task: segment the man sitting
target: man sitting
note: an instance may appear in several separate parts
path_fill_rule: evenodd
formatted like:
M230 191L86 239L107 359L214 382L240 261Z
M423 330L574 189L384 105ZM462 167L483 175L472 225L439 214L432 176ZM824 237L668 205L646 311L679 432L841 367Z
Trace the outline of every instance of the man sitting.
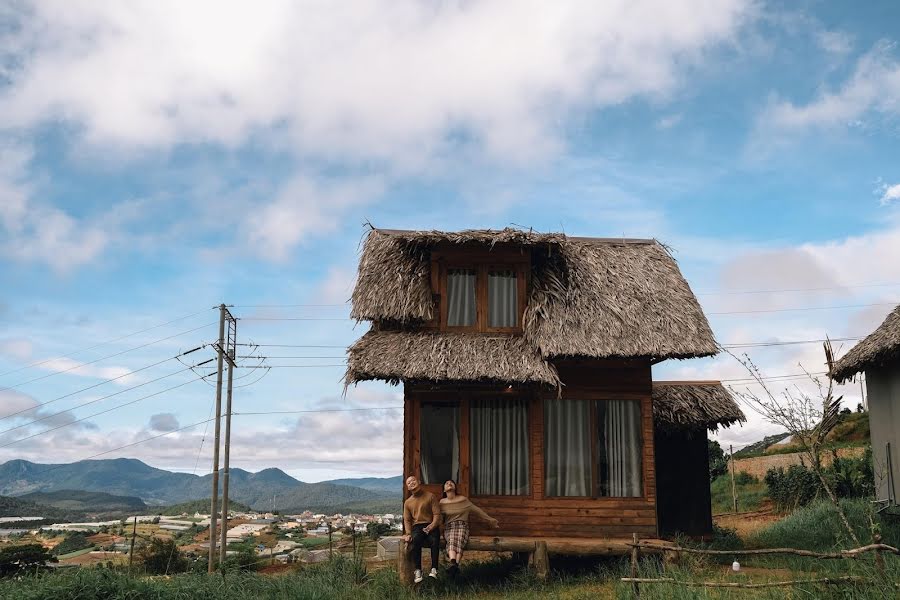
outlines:
M416 569L414 581L419 584L423 579L421 551L424 546L428 546L431 550L431 568L429 576L433 578L437 578L440 547L439 524L441 516L438 500L434 495L423 489L415 476L409 476L406 480L406 485L410 495L404 503L404 525L405 533L404 540L408 543L407 552L413 556Z

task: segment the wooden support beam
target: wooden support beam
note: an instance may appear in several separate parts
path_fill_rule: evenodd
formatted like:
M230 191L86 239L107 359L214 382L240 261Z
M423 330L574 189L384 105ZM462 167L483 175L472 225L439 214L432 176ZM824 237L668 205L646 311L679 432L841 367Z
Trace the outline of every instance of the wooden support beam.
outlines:
M533 558L534 557L533 561L535 572L538 578L545 581L549 575L549 558L547 544L544 540L540 540L535 543Z
M399 543L398 552L398 573L401 584L409 586L413 585L415 566L414 562L408 551L408 544L405 540L401 539Z

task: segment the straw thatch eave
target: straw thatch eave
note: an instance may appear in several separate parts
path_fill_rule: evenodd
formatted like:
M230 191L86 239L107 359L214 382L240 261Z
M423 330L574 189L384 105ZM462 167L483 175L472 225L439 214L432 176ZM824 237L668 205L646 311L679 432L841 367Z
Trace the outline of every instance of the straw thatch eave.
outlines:
M435 315L430 279L430 250L438 244L482 244L488 249L497 244L517 245L532 252L532 283L523 322L524 337L543 358L562 357L615 358L648 357L659 359L707 356L718 352L712 331L693 293L666 249L654 240L571 238L558 233L544 234L509 228L500 231L472 230L457 232L372 230L367 237L361 257L357 282L352 298L352 318L380 323L390 322L412 330Z
M371 330L350 347L345 384L350 385L361 381L377 379L396 384L403 381L460 382L493 381L507 384L518 383L535 383L558 387L560 383L556 369L540 357L521 336L478 336L454 333Z
M745 422L746 418L730 392L719 382L687 382L654 382L652 392L654 419L656 426L665 429L689 429L704 428L714 431L720 426L726 427L738 422Z
M831 375L834 380L840 383L849 379L858 373L874 367L883 367L900 360L900 304L885 318L883 323L872 333L847 352L835 365Z

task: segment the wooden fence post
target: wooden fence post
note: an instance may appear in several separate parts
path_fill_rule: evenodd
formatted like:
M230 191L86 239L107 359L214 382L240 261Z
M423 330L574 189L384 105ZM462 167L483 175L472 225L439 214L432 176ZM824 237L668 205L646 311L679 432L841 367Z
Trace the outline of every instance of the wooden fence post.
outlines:
M398 573L401 584L408 586L413 584L415 565L413 559L408 553L409 545L405 540L401 539L399 543L398 552Z
M876 571L880 577L884 575L884 558L881 552L880 548L875 548L874 552L875 558L875 563ZM880 545L882 541L882 538L880 534L874 534L873 539L874 543Z
M730 455L729 462L731 478L731 484L733 500L733 513L738 513L737 504L737 499L735 483L735 469L733 451L733 445L729 445L729 449Z
M638 576L639 545L639 538L637 533L633 533L633 541L631 555L631 578L636 581L632 581L632 589L635 598L640 598L640 593L639 584L636 580Z

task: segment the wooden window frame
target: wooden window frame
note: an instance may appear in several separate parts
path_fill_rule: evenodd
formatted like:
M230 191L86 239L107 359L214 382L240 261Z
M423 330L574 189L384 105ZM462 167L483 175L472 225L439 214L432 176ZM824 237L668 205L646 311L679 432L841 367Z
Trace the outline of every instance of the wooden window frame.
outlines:
M600 398L578 397L568 399L568 401L589 401L589 421L591 425L590 435L591 453L590 471L591 479L591 495L581 496L568 495L564 496L556 496L544 495L544 499L563 500L569 499L578 500L615 501L626 500L649 499L647 492L647 467L644 452L646 445L643 424L645 416L643 400L635 398L614 398L610 397ZM634 496L613 496L600 494L600 483L599 470L600 466L599 445L599 432L597 424L597 402L608 402L613 400L622 400L638 403L640 414L641 494ZM544 450L543 454L544 470L544 477L546 478L547 447L545 438L543 442ZM546 421L546 399L544 399L541 407ZM546 490L546 479L543 484Z
M485 262L469 260L438 259L432 267L432 276L437 278L437 288L434 295L439 305L438 328L442 331L466 333L490 333L521 334L523 330L523 321L528 285L528 267L526 262L518 257L514 260L497 260L493 258ZM488 273L495 270L511 270L515 272L517 281L517 324L513 327L489 327L488 312ZM475 323L470 326L448 326L449 303L448 298L448 281L449 271L459 269L474 270L476 274L475 289Z

